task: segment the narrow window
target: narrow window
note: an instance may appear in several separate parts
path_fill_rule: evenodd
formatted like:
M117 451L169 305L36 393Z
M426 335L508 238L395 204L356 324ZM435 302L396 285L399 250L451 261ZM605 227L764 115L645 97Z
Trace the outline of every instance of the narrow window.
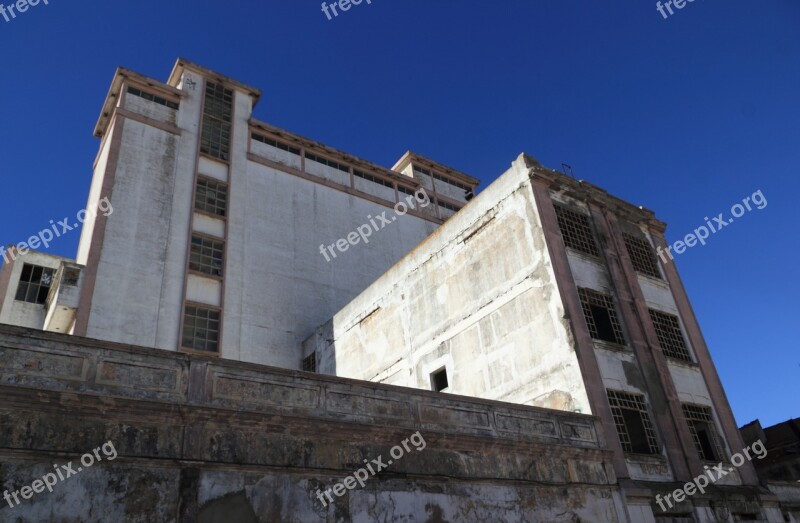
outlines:
M233 98L233 91L225 88L219 84L208 82L206 87L200 151L209 156L226 161L229 161L232 128Z
M590 223L589 217L584 214L574 211L560 205L555 205L555 209L558 223L566 247L570 248L589 255L599 257L599 252Z
M220 316L221 314L219 310L200 306L186 305L184 315L184 323L182 337L182 347L186 349L218 353L219 351L219 341L221 321Z
M612 414L621 444L625 452L644 454L660 454L660 448L645 404L643 395L611 390L607 392Z
M659 344L665 356L678 360L691 363L692 359L681 330L678 318L679 317L652 309L648 309L655 329Z
M190 270L213 276L221 277L223 274L224 243L197 235L192 235L189 267Z
M308 356L302 360L302 370L308 372L317 372L317 366L316 353L313 353Z
M228 189L226 184L209 179L203 178L199 178L197 183L195 195L195 209L201 211L209 213L216 216L225 217L227 212Z
M447 373L445 367L431 374L431 380L432 390L439 392L445 391L449 386Z
M646 240L627 234L623 234L625 245L633 266L636 271L647 276L659 279L662 279L658 266L655 254L650 244Z
M15 299L19 301L36 304L45 304L52 283L55 270L25 263L23 267Z
M717 462L721 461L724 455L722 451L710 407L691 404L682 404L683 411L689 425L690 431L698 452L700 458L706 461Z
M585 318L592 338L617 344L625 345L625 340L619 320L617 316L613 301L610 296L585 288L578 288L578 292Z

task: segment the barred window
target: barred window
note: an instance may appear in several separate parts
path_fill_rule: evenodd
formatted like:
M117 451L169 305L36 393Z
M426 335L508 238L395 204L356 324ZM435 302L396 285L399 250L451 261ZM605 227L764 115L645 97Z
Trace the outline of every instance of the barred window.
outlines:
M252 139L273 147L296 155L300 155L300 149L293 147L289 145L266 137L255 133L251 134Z
M566 246L589 255L595 256L599 256L599 252L590 223L589 217L581 213L569 209L560 205L555 205L555 209L560 230Z
M392 181L381 178L358 170L354 170L354 176L391 188L394 188L394 184Z
M665 356L682 361L693 362L680 327L678 317L673 315L652 309L648 309L654 325L659 344Z
M690 432L697 449L699 455L702 460L717 462L721 461L724 457L718 434L713 419L711 409L706 406L691 404L682 404L683 411L689 425Z
M191 248L189 265L189 269L195 271L208 275L221 277L223 273L224 242L196 235L192 235Z
M582 288L578 288L578 293L588 328L593 339L601 340L622 345L625 345L625 338L616 311L612 297L590 289Z
M220 310L198 306L188 305L185 307L182 343L182 347L188 349L211 352L219 352L220 318Z
M36 304L45 304L53 279L55 273L54 269L47 268L26 263L23 267L15 299L19 301Z
M625 245L633 266L636 271L645 275L660 279L662 278L659 270L655 254L650 243L643 239L627 234L623 234Z
M317 372L317 366L316 353L313 353L308 356L302 360L302 370L308 372Z
M229 160L230 152L233 105L233 91L225 88L219 84L208 82L206 86L203 122L202 125L201 152L208 155L225 161Z
M624 451L642 454L660 454L660 448L645 404L643 395L611 390L607 390L608 397L615 425Z
M199 178L197 182L195 197L195 209L201 211L207 212L217 216L225 217L227 213L227 209L228 189L225 183L205 178Z

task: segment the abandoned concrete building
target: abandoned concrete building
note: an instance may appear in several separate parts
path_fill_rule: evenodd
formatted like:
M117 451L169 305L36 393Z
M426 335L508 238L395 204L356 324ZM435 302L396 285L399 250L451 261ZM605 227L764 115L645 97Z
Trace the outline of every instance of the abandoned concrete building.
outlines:
M3 488L15 492L52 463L112 440L119 459L86 471L54 493L0 509L3 520L41 521L57 510L63 521L191 521L416 521L667 522L800 521L800 487L790 482L760 481L751 462L729 464L745 445L675 265L654 255L665 246L665 225L650 211L620 200L597 187L547 168L525 153L477 196L478 179L410 151L388 169L253 118L261 91L180 58L166 83L118 68L94 132L100 141L86 210L108 198L114 212L88 214L75 260L9 248L10 260L0 272L0 425ZM425 437L425 450L399 460L362 485L322 505L319 494L416 431ZM658 502L720 462L731 470L701 492L665 506Z

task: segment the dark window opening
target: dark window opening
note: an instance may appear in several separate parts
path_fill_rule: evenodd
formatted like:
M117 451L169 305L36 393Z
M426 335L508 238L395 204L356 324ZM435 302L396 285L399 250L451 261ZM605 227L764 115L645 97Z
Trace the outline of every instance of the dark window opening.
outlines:
M195 271L208 275L221 277L223 275L224 253L224 243L200 236L193 235L191 241L191 248L189 265L189 269Z
M627 251L633 266L636 271L642 274L655 278L661 279L661 276L655 254L649 242L643 239L628 234L624 234L623 236Z
M566 247L588 254L592 256L599 257L599 250L596 243L589 219L586 215L569 209L561 205L554 205L555 209L559 228L563 238Z
M608 390L607 393L614 421L623 450L627 452L645 454L660 454L660 448L645 404L643 395L612 390Z
M690 431L698 453L701 459L712 462L718 462L722 460L724 456L717 432L714 423L710 407L699 405L687 404L683 404L682 407L689 426Z
M647 439L645 427L640 412L627 409L620 409L629 435L631 451L637 453L646 454L650 452L649 444Z
M226 216L228 191L227 185L221 182L203 178L199 178L197 182L195 197L195 209L201 211L207 212L214 215L224 217Z
M225 89L222 85L209 82L206 87L200 151L209 156L226 161L229 160L232 130L233 98L233 90Z
M432 386L434 391L439 392L443 391L449 387L448 379L446 369L444 368L431 374L431 380Z
M692 359L682 333L678 317L673 315L652 309L648 309L650 314L656 333L659 344L665 356L678 360L691 363Z
M308 356L302 360L302 370L308 372L317 372L317 366L316 353L313 353Z
M29 264L24 264L21 275L19 284L15 298L18 301L36 304L45 304L54 276L55 270Z
M617 316L613 301L610 296L589 289L579 288L578 291L587 326L593 339L595 339L617 344L624 345L625 341L621 325Z

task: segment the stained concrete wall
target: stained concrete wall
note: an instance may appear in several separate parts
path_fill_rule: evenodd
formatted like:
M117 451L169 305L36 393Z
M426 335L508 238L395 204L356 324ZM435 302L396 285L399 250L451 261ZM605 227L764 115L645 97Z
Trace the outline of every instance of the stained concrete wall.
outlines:
M47 312L46 305L19 301L15 299L24 265L29 264L57 270L66 258L33 251L22 254L15 248L6 254L11 263L4 264L0 276L0 281L9 281L4 294L0 298L0 324L16 325L26 327L42 329L44 325Z
M452 396L109 343L2 326L0 340L0 489L15 492L53 469L53 464L77 463L82 454L110 440L118 454L117 459L101 461L13 508L4 502L0 512L2 521L30 522L56 519L62 523L113 521L213 522L414 521L438 522L487 521L610 522L627 521L610 464L610 452L599 445L595 417ZM386 469L326 507L316 495L345 478L369 460L388 457L391 449L419 430L425 448L414 447Z
M591 411L547 250L525 163L521 156L513 166L450 220L343 309L304 343L304 352L318 354L318 370L324 373L430 390L430 373L446 367L451 393L587 413Z

